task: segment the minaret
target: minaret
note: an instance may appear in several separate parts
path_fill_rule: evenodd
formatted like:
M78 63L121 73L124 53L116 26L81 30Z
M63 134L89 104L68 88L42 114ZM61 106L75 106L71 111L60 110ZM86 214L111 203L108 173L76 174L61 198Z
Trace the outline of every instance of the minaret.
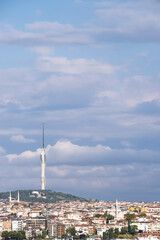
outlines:
M116 220L118 220L118 202L116 198L116 202L115 213Z
M17 201L19 204L20 201L19 190L18 193Z
M9 202L11 203L12 201L11 192L10 190Z
M41 157L40 155L41 161L41 189L44 190L45 190L46 181L45 178L45 172L46 162L46 158L44 144L44 122L43 124L43 133L42 146Z

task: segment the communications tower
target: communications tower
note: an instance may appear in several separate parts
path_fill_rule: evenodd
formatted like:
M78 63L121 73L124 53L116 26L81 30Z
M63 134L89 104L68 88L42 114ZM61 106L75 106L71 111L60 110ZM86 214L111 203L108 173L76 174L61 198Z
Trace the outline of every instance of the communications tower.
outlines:
M43 130L42 145L42 149L40 157L41 161L41 189L44 190L45 190L46 184L45 174L46 162L46 157L44 145L44 124L43 122L43 126L42 129L43 127L42 131Z

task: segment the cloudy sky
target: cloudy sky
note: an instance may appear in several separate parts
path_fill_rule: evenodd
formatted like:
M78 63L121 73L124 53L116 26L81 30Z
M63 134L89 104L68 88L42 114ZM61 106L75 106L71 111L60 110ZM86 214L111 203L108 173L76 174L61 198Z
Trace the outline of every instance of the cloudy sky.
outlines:
M0 166L0 191L5 191L19 189L40 189L40 155L42 143L42 122L45 121L45 142L47 158L47 189L69 193L83 197L110 200L153 201L160 200L160 64L160 0L36 0L0 0Z

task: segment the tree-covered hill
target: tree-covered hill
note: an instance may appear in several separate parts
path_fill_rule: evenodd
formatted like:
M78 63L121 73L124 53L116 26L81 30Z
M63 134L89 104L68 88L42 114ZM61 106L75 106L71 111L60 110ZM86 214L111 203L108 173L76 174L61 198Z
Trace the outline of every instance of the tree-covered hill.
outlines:
M88 199L83 198L75 196L70 194L66 194L61 192L57 192L50 190L19 190L20 201L35 202L40 202L53 203L59 201L65 200L66 201L77 201L75 200L84 201L88 201ZM0 195L0 199L6 200L10 200L9 199L10 192L1 192ZM17 200L18 194L18 190L16 191L12 191L11 193L12 199L13 201Z

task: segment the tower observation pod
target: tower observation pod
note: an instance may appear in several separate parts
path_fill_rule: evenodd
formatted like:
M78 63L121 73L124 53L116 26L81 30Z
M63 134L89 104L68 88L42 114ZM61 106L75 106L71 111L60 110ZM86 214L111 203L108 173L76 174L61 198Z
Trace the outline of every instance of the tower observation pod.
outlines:
M43 134L42 145L42 149L40 157L41 161L41 189L44 190L45 190L46 184L45 174L46 162L46 158L44 144L44 122L43 125Z

